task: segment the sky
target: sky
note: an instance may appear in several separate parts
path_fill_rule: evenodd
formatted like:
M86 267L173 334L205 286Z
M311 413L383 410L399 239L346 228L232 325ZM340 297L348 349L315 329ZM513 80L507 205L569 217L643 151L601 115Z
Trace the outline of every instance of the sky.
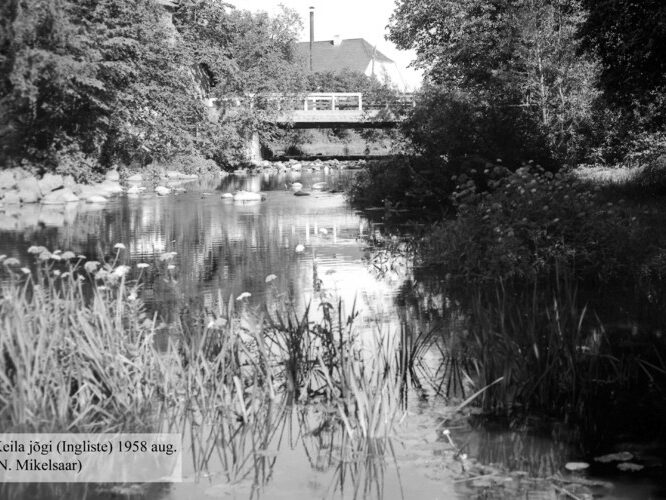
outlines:
M280 4L296 10L303 20L303 29L299 41L309 41L309 6L315 7L315 40L331 40L338 34L341 39L356 38L365 38L371 45L376 45L378 50L395 61L408 89L412 90L419 86L421 79L421 72L407 67L415 57L414 52L398 50L393 43L385 39L390 16L395 6L395 0L232 0L228 2L240 8L255 11L265 11L273 14L278 12Z

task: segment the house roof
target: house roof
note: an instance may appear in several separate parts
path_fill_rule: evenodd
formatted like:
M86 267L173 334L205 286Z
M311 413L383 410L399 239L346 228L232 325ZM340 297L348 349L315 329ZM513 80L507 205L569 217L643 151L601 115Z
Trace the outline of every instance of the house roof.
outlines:
M331 71L336 72L346 69L354 71L364 72L374 57L375 62L386 63L394 63L391 59L386 56L364 39L360 38L341 40L339 44L335 45L333 40L313 42L312 69L315 72ZM297 46L297 51L309 65L309 56L310 42L299 42Z

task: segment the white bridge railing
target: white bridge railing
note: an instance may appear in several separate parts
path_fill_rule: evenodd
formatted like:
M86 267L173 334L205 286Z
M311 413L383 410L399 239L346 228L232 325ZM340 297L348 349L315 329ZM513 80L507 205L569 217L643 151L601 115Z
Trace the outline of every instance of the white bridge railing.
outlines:
M372 121L381 116L385 119L390 116L397 120L415 105L414 95L410 94L402 94L395 98L380 100L376 98L365 98L362 92L314 92L305 94L293 95L276 94L226 97L221 99L209 99L207 105L211 108L224 109L223 113L230 112L243 107L250 109L268 107L277 108L280 112L281 118L277 121L310 122L327 121L356 122L363 122Z

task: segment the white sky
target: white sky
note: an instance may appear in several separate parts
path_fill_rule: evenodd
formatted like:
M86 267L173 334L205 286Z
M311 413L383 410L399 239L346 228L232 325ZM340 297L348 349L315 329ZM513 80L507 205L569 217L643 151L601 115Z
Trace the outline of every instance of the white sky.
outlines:
M414 58L414 52L398 50L393 43L386 40L385 35L389 32L386 28L395 5L393 0L229 0L230 3L240 8L255 11L278 12L280 3L297 11L303 20L303 28L300 41L309 41L309 6L315 7L315 40L329 40L338 34L342 39L355 38L364 38L371 44L377 46L378 50L395 61L408 88L412 90L419 86L421 81L421 72L407 67Z

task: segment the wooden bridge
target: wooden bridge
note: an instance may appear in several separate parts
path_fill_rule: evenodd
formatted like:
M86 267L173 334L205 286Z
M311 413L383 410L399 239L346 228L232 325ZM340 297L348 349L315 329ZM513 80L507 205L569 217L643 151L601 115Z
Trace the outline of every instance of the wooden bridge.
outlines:
M218 115L232 113L243 107L272 107L278 111L275 120L279 127L300 129L325 128L389 128L394 127L405 118L410 109L414 107L414 96L410 94L402 94L397 98L383 101L364 99L363 93L309 93L295 96L282 96L274 95L249 98L229 98L222 100L210 100L209 105L211 109L222 108L221 113L212 111Z

